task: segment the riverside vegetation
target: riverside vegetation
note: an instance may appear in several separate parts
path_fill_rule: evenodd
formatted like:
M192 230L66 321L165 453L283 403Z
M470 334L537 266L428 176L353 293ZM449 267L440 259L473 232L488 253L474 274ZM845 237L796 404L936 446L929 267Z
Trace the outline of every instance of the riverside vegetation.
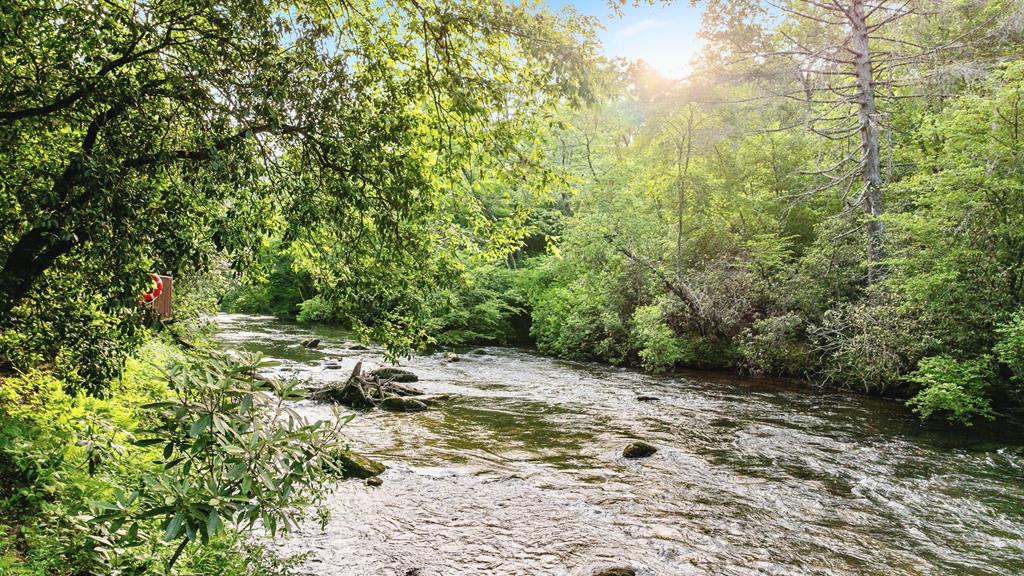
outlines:
M14 574L287 573L290 564L246 539L250 529L288 530L340 473L341 419L312 423L291 413L287 401L305 393L295 383L255 380L256 358L228 358L201 344L195 319L220 307L343 324L399 356L431 346L532 343L545 354L665 370L680 367L727 368L900 397L919 415L959 426L1010 419L1024 407L1024 98L1024 10L1019 0L814 3L717 0L705 4L704 49L686 81L665 80L639 63L608 61L596 54L595 21L572 10L477 0L453 2L51 1L10 0L0 12L0 521L0 571ZM175 275L176 323L163 327L137 301L152 270Z

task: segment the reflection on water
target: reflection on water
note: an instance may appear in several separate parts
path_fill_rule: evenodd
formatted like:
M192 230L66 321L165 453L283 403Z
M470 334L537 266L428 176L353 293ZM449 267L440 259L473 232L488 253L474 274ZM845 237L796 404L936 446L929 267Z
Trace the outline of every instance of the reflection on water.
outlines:
M1024 451L1020 437L956 433L922 427L898 405L884 401L708 375L656 377L610 367L562 362L508 349L488 348L449 364L437 356L415 357L404 364L419 374L425 392L457 394L449 404L417 414L365 413L347 427L354 445L390 466L379 489L354 481L339 484L332 499L333 519L324 531L311 523L284 543L287 552L313 552L305 569L320 576L577 575L588 575L598 566L630 564L643 576L792 574L1024 574ZM322 327L310 328L258 316L220 316L220 337L227 347L261 352L282 362L276 369L318 382L345 378L356 361L384 364L379 350L350 350L346 333ZM657 445L660 451L649 459L630 461L621 458L622 447L636 437ZM303 401L299 408L311 417L330 417L327 408ZM323 340L319 350L304 350L298 342L313 335ZM657 402L638 402L638 394L658 396ZM341 369L324 369L327 359L341 363Z

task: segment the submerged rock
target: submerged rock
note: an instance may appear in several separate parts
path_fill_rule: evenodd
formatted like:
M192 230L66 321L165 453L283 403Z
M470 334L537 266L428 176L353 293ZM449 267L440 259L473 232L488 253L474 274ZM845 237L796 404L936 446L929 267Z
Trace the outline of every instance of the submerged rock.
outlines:
M368 458L351 451L343 451L338 454L343 478L354 478L365 479L374 477L379 475L385 471L385 466L381 463Z
M361 344L355 343L349 343L346 347L347 349L357 351L364 351L369 350L369 347Z
M415 396L415 399L429 406L439 405L450 400L454 397L450 394L442 393L443 394L429 395L421 395Z
M655 396L643 395L637 395L636 400L643 402L649 402L658 401L661 399Z
M483 356L488 354L489 353L485 350L481 348L477 348L477 349L472 350L467 354L474 356Z
M384 410L396 412L419 412L427 409L427 405L423 402L412 397L391 396L385 398L380 402L379 407Z
M708 423L709 426L716 427L726 428L737 427L738 423L731 419L723 417L719 417L712 420Z
M657 448L643 441L636 441L626 446L623 451L623 457L632 459L649 457L657 452Z
M390 380L394 382L414 382L418 381L418 376L412 372L403 368L393 367L380 367L369 372L369 376L384 380Z
M386 385L389 391L398 396L420 396L424 395L424 392L416 388L394 381L389 381Z
M329 370L336 370L342 368L341 364L335 361L327 361L322 367Z
M302 341L301 345L306 348L317 348L321 341L319 338L313 338Z
M593 576L636 576L636 571L632 567L624 566L619 567L614 567L598 569L593 574Z

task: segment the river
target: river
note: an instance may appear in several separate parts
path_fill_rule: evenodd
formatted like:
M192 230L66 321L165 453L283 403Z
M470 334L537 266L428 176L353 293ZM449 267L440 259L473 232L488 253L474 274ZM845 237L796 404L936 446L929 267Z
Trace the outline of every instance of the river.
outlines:
M330 500L332 518L325 529L311 521L280 544L286 553L309 552L302 569L318 576L588 575L601 566L630 565L642 576L725 575L1024 575L1024 443L1019 435L953 431L921 425L898 403L765 381L699 373L656 376L603 365L563 362L525 351L490 347L448 363L439 355L417 356L400 363L420 375L419 389L456 395L448 404L416 414L363 412L345 428L354 448L389 466L377 489L355 480L339 483ZM386 364L379 349L349 350L345 332L252 316L221 315L218 338L227 348L257 351L281 363L275 371L318 382L345 378L357 360L369 367ZM659 447L654 457L625 460L620 451L633 439L643 439ZM330 418L328 408L305 400L297 406L309 418ZM300 341L313 335L323 340L317 350L302 349ZM324 369L327 359L342 363L341 370ZM637 401L637 395L656 395L658 402Z

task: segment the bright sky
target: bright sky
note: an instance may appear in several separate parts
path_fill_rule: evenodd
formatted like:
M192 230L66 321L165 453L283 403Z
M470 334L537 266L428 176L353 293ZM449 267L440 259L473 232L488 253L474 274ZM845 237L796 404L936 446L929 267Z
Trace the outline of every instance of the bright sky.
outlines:
M572 3L580 13L598 17L606 29L598 33L605 55L624 57L631 60L642 59L663 75L670 78L681 78L688 74L690 60L701 47L696 35L699 28L702 8L692 7L687 0L679 0L667 5L660 4L653 5L645 4L635 7L628 3L623 8L624 15L620 18L615 16L605 0L550 0L554 9Z

